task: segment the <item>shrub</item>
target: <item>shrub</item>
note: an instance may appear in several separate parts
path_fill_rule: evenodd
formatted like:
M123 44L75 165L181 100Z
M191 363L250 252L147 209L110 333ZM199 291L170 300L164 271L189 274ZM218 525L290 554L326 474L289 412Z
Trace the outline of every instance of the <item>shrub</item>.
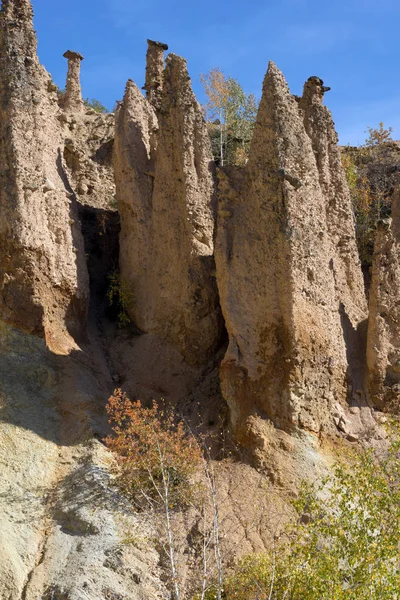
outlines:
M96 112L101 113L108 113L110 112L99 100L86 98L84 101L84 105L89 108L90 108Z
M140 401L133 402L118 388L108 402L107 411L114 434L106 439L107 446L115 452L119 466L118 484L126 496L139 508L154 506L168 498L168 507L172 508L188 504L195 488L191 479L202 462L201 450L193 437L188 434L182 422L176 423L172 413L161 410L154 400L150 408L143 407Z
M400 597L400 561L399 542L400 520L400 436L396 433L387 455L381 459L373 450L361 451L351 456L346 466L337 463L332 475L317 485L303 485L298 498L294 503L298 516L297 523L292 523L287 532L288 542L263 554L246 557L238 565L225 587L228 600L356 600L378 599L383 600L393 600Z
M367 127L369 136L361 147L347 147L342 150L342 161L350 190L354 214L357 241L360 258L365 271L371 266L376 230L376 226L379 219L389 216L391 212L391 198L394 188L398 182L398 173L399 149L391 138L392 128L385 129L384 124L380 122L378 128Z
M117 389L108 401L107 410L114 435L108 437L105 442L115 453L119 467L116 481L121 490L137 509L150 511L159 546L168 560L172 597L176 600L182 600L181 583L177 561L177 547L173 518L173 510L188 506L195 499L199 489L196 485L194 477L203 460L200 447L193 435L187 432L182 422L176 422L171 412L160 410L156 402L149 408L143 407L140 401L131 402L121 390Z
M126 280L122 278L119 271L115 269L109 276L109 287L107 292L107 296L110 306L115 306L118 312L117 317L118 324L121 328L127 326L131 321L129 314L129 311L132 305L133 299L133 293L131 285Z

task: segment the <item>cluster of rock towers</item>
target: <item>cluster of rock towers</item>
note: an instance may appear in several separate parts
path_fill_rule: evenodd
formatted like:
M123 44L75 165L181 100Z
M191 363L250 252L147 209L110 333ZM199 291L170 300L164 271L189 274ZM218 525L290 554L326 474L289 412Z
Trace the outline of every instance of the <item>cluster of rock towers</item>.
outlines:
M247 444L251 416L271 420L276 427L290 431L299 427L316 433L338 425L336 416L358 397L381 407L400 393L400 332L397 295L400 283L400 203L394 202L392 223L383 223L378 233L368 310L356 244L351 203L331 113L322 103L325 89L317 76L307 80L301 99L292 95L281 72L271 61L266 75L247 166L216 169L202 112L192 90L185 60L171 53L164 62L165 44L149 41L145 87L146 97L130 79L115 115L114 161L116 192L121 222L120 245L120 275L134 291L129 315L143 335L152 337L159 346L174 347L189 365L204 366L212 362L228 333L228 346L220 368L221 391L230 408L231 421L238 440ZM64 332L76 337L85 326L89 297L89 282L79 218L64 161L66 141L65 114L83 112L79 74L81 54L66 52L69 64L65 101L62 107L50 77L38 61L30 0L3 0L0 18L0 153L3 167L0 172L0 317L33 334L45 335L49 345Z

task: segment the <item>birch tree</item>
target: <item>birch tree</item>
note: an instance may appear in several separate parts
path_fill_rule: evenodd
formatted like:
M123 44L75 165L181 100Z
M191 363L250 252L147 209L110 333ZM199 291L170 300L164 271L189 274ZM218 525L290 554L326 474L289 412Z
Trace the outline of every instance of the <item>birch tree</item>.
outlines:
M258 104L254 94L247 95L237 80L231 77L227 77L219 68L213 68L208 73L199 75L207 98L204 110L206 119L209 126L209 131L213 147L214 156L221 166L228 164L245 164L256 118Z

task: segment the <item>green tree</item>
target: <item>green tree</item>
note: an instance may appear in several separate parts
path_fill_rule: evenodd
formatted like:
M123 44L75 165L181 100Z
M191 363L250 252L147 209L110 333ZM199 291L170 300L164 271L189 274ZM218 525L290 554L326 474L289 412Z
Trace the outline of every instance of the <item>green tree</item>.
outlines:
M208 100L204 107L205 115L207 121L215 159L222 166L229 164L245 164L257 114L258 102L253 94L247 95L235 78L226 77L220 69L214 68L206 74L201 74L200 78Z

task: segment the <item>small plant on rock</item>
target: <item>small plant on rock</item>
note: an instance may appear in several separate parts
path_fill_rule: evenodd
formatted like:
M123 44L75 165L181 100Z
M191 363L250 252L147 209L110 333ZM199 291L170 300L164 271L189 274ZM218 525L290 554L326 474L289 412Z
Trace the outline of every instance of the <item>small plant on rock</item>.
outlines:
M117 308L118 312L117 320L120 327L126 327L131 321L129 314L129 311L132 305L133 299L133 293L131 285L126 280L122 278L120 272L117 270L109 275L109 286L107 296L110 306L114 306Z

